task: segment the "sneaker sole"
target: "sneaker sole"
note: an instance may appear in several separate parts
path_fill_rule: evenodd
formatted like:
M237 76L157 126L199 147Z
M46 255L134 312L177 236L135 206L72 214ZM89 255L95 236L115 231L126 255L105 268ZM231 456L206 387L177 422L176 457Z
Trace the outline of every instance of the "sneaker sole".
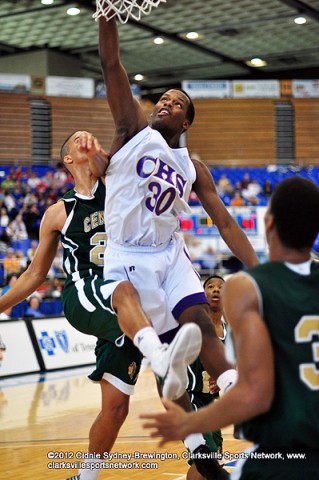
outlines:
M175 400L181 397L184 393L186 389L188 379L187 372L187 366L196 360L200 353L202 342L202 336L200 328L195 323L189 323L184 325L183 325L176 335L171 345L170 362L168 370L164 380L162 391L163 397L171 400Z

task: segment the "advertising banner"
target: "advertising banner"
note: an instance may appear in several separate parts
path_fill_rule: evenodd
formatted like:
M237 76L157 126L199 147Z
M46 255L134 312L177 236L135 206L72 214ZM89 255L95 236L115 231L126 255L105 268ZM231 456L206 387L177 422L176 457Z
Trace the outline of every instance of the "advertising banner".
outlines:
M64 317L55 317L57 318L31 320L34 331L44 364L46 370L85 365L91 364L95 364L95 356L94 351L96 343L96 339L94 336L86 335L74 329Z
M197 98L225 98L230 97L231 91L231 85L229 81L223 80L186 80L182 82L182 89L188 93L192 99Z
M0 321L0 377L5 376L35 372L39 371L40 369L37 359L25 322L21 320L15 321Z

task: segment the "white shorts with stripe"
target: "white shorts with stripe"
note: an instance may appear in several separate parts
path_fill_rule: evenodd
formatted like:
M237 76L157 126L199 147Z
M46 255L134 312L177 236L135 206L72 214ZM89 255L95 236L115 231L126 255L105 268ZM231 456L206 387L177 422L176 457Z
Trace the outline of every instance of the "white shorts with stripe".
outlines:
M181 314L187 307L198 304L207 303L206 297L199 277L190 260L183 239L176 233L168 244L158 247L121 246L109 241L106 250L104 258L104 278L110 280L130 280L138 291L140 296L142 307L150 319L157 333L162 334L179 326L177 320Z

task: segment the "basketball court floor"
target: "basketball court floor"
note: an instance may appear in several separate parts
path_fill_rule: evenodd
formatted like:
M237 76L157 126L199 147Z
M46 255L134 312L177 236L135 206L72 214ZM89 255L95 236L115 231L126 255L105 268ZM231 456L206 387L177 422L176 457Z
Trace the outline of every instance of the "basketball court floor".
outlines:
M86 379L93 367L84 367L75 369L0 379L0 423L1 427L0 448L0 479L39 480L51 479L64 480L77 472L76 462L82 461L87 451L89 429L100 409L100 387ZM111 461L105 460L114 468L104 468L100 476L101 479L142 480L184 480L188 469L185 448L181 442L171 442L162 448L158 448L158 439L150 439L148 431L142 429L142 420L138 417L142 413L158 411L163 408L158 397L153 375L149 367L143 366L135 391L131 399L130 413L121 430L113 451L118 456ZM231 427L223 430L224 438L224 450L228 456L226 467L230 472L235 462L230 457L242 451L250 445L246 442L233 439Z

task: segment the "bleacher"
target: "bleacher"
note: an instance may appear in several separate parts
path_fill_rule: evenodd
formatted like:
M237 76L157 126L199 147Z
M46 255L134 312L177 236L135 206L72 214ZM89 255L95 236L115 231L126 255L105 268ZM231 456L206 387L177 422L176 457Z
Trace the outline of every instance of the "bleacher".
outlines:
M216 185L223 174L226 175L233 186L242 180L245 174L248 173L251 180L256 180L263 187L267 179L271 181L272 189L279 182L286 178L296 175L298 175L313 181L319 186L319 166L295 167L297 166L282 166L272 165L265 167L214 167L210 168L213 177ZM258 206L263 206L267 205L268 197L260 193ZM221 195L221 197L226 206L230 206L231 196L226 194L225 195Z

